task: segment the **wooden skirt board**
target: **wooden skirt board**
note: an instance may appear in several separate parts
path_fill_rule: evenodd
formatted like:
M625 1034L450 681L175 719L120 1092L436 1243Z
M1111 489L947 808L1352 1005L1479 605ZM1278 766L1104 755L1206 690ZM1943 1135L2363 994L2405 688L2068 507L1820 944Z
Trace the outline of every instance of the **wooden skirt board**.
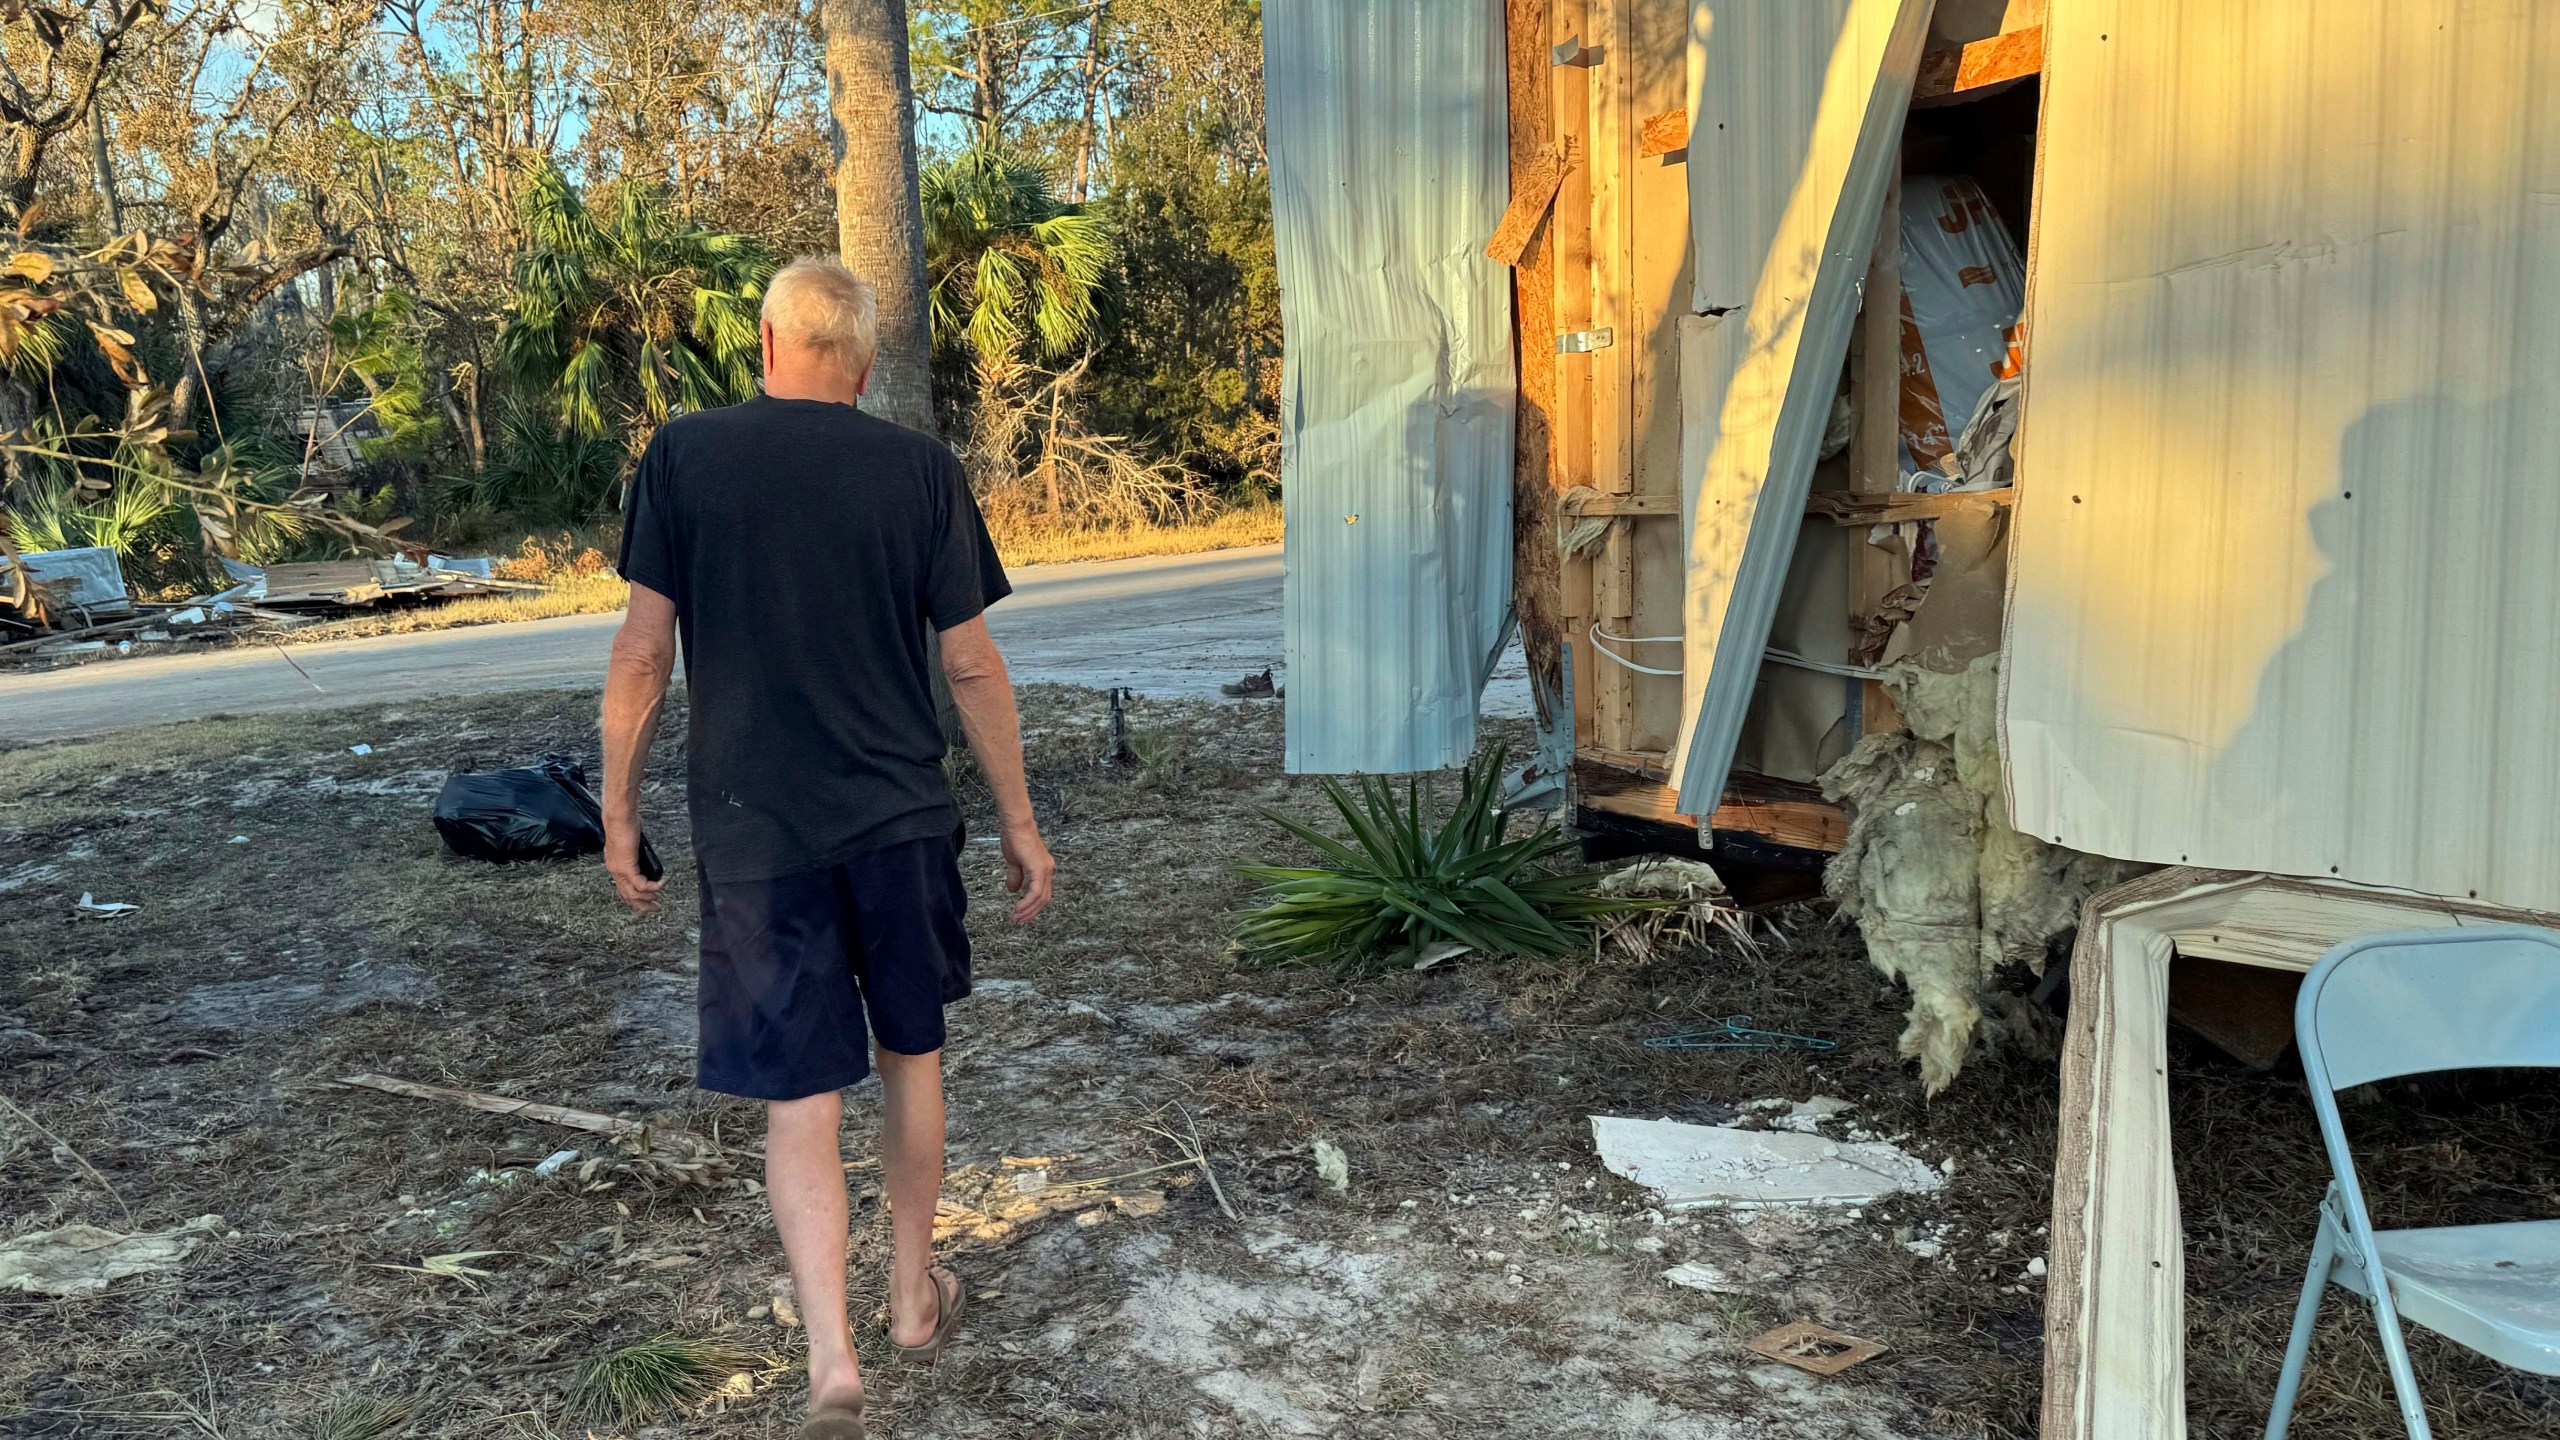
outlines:
M2386 931L2491 924L2560 925L2559 917L2337 882L2171 867L2095 895L2084 910L2072 964L2073 999L2063 1060L2041 1434L2048 1440L2174 1440L2185 1435L2182 1241L2172 1152L2165 1049L2170 961L2181 955L2305 972L2332 946L2351 937ZM2305 1215L2318 1197L2304 1195Z

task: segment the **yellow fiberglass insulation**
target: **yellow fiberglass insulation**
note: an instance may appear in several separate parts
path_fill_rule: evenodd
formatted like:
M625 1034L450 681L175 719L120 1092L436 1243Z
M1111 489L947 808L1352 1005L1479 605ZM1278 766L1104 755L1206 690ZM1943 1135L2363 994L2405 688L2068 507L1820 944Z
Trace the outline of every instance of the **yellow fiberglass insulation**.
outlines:
M1998 655L1990 655L1953 674L1899 665L1883 682L1903 714L1906 730L1867 735L1821 779L1825 795L1853 810L1846 844L1826 872L1826 890L1859 926L1877 968L1904 983L1914 997L1900 1051L1920 1062L1924 1090L1934 1096L1958 1074L1981 1020L1982 995L1995 969L2006 961L2022 961L2040 972L2048 943L2073 925L2086 896L2131 874L2126 864L2045 844L2006 824L1997 740Z

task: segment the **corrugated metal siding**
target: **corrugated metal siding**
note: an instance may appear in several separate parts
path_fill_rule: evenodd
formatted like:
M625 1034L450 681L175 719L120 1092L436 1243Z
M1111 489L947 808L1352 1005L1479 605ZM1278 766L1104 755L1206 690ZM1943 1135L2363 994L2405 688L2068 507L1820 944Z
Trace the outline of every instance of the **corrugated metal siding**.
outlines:
M1930 13L1929 0L1699 0L1692 6L1692 117L1688 161L1696 260L1695 309L1722 315L1685 333L1683 376L1684 519L1690 540L1686 576L1684 726L1673 756L1683 812L1710 814L1732 763L1801 524L1818 447L1836 389Z
M2004 699L2004 739L2014 824L2072 847L2122 858L2347 878L2551 911L2560 902L2560 312L2560 6L2514 0L2055 0L2046 24L2046 99Z
M1503 7L1489 0L1274 0L1264 9L1266 99L1276 245L1286 345L1282 427L1286 535L1287 768L1297 772L1403 772L1460 764L1474 749L1477 698L1502 634L1510 593L1510 493L1515 403L1509 271L1481 253L1509 197Z

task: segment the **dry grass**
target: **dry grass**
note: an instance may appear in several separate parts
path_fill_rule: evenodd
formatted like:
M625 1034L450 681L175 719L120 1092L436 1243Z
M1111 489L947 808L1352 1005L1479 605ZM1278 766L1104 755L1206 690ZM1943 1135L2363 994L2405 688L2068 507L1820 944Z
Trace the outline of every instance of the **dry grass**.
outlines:
M1263 502L1218 513L1208 518L1174 525L1131 527L1060 528L1034 518L1001 523L991 520L991 530L1001 556L1008 566L1068 563L1196 553L1282 542L1282 511L1277 503Z
M1034 795L1063 867L1057 908L1030 930L1001 922L991 846L968 851L979 993L951 1012L952 1161L983 1182L1010 1156L1054 1156L1059 1180L1123 1176L1184 1161L1193 1119L1234 1221L1205 1183L1167 1188L1156 1211L1097 1206L953 1245L976 1294L964 1343L938 1368L875 1378L875 1434L958 1437L1327 1434L1397 1437L2001 1436L2034 1434L2045 1242L2056 1097L2049 1055L1983 1056L1933 1105L1894 1052L1904 1000L1865 967L1851 933L1801 909L1746 948L1717 933L1642 957L1454 964L1359 979L1239 968L1221 918L1246 898L1233 861L1276 843L1259 807L1320 816L1315 789L1279 775L1280 706L1135 705L1136 766L1107 767L1100 696L1031 686L1024 699ZM364 1070L631 1115L741 1148L761 1139L759 1109L690 1086L692 881L681 816L679 704L643 802L672 877L660 916L621 912L593 862L495 868L445 856L425 819L438 776L595 744L589 695L499 695L346 714L218 719L0 756L0 1089L49 1135L0 1112L0 1222L11 1235L73 1222L154 1228L213 1212L229 1227L171 1276L133 1278L87 1300L0 1298L0 1434L320 1434L348 1393L426 1397L403 1433L421 1440L586 1434L574 1397L580 1362L670 1333L795 1364L804 1333L776 1319L787 1283L760 1196L670 1184L636 1166L538 1179L539 1160L590 1135L327 1083ZM2299 1081L2178 1057L2188 1238L2198 1437L2254 1434L2304 1256L2321 1167ZM1664 1216L1591 1162L1590 1113L1726 1122L1761 1096L1855 1100L1859 1122L1956 1171L1946 1190L1845 1214ZM2553 1212L2555 1090L2507 1085L2357 1111L2394 1222ZM2412 1339L2448 1436L2545 1435L2560 1396L2421 1335ZM2317 1351L2302 1433L2375 1440L2399 1434L2353 1308L2337 1305ZM734 1440L788 1434L803 1398L792 1370L741 1368L643 1433ZM876 1350L886 1237L867 1084L849 1100L856 1331ZM1887 1342L1892 1354L1818 1386L1770 1379L1738 1339L1800 1317ZM1738 1015L1841 1042L1821 1053L1652 1050L1642 1040ZM1734 1298L1666 1288L1660 1271L1696 1259L1747 1280ZM80 891L145 907L115 921L72 918ZM469 1281L397 1267L481 1251ZM1316 1139L1348 1157L1347 1194L1318 1176ZM973 833L988 833L987 798L960 766Z
M364 615L300 628L283 637L293 641L330 640L618 611L628 602L628 587L612 569L619 527L606 526L584 531L533 535L493 552L505 557L493 570L497 577L544 585L542 591L498 594ZM999 552L1007 566L1044 565L1184 554L1279 543L1282 537L1281 507L1267 502L1227 511L1200 520L1161 526L1064 528L1036 518L990 523Z

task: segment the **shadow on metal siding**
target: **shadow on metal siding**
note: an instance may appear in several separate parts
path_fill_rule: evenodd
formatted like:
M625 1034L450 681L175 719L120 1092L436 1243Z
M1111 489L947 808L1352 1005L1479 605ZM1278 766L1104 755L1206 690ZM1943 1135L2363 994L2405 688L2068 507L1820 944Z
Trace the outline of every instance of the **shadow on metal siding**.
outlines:
M2013 824L2068 846L2127 859L2342 878L2545 910L2560 908L2560 469L2560 7L2441 0L2075 0L2049 15L2041 181L2003 718Z
M1509 271L1481 253L1507 201L1508 169L1503 9L1490 0L1271 0L1264 11L1266 91L1275 233L1286 347L1282 423L1286 555L1286 767L1294 773L1405 772L1460 764L1474 749L1477 698L1502 634L1510 598L1510 493L1515 395Z

